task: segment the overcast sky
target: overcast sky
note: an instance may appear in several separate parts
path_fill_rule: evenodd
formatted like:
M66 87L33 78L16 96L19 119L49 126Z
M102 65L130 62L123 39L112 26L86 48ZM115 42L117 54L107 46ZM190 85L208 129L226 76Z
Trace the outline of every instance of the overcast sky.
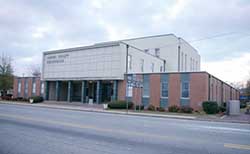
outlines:
M250 78L250 0L88 0L9 0L0 0L0 51L10 55L13 59L14 70L16 75L28 74L28 70L31 65L41 65L42 57L42 52L47 50L87 45L98 42L128 38L152 35L173 33L191 43L200 53L202 60L202 69L226 81L233 82L240 82Z

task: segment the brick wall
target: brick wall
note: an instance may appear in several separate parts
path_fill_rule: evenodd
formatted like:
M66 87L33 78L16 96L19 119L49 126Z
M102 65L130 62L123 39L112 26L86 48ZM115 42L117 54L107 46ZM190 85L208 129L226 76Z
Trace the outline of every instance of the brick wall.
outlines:
M159 107L160 105L160 98L161 90L160 92L161 88L160 89L161 85L160 80L161 82L160 77L161 77L160 74L151 74L150 77L150 94L149 103L155 106L155 107Z
M14 78L13 85L13 96L14 98L18 97L18 79L16 78Z
M118 81L118 100L125 100L126 98L126 80L121 80L123 81Z
M33 77L16 77L14 78L13 87L13 96L14 98L19 97L18 94L18 80L19 80L21 84L21 88L20 97L25 97L27 98L33 96L32 92L33 84ZM41 78L38 77L34 78L36 85L36 94L35 94L36 96L40 96L40 89L41 91L40 84L40 79ZM28 89L27 96L25 96L25 80L28 84Z
M169 106L175 105L180 106L180 98L181 94L180 89L180 74L169 74Z
M202 73L192 73L194 74L190 74L190 106L195 109L193 110L198 110L202 109L202 102L206 100L208 100L208 74Z

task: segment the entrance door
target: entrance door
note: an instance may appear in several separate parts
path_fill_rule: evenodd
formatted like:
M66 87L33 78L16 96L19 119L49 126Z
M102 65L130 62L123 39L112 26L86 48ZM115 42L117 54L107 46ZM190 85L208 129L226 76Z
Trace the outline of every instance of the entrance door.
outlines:
M89 100L89 99L93 99L93 102L96 102L96 93L97 83L92 81L88 81L90 82L87 82L86 93L86 100L88 104Z
M112 100L113 90L113 83L109 82L105 82L107 83L103 83L102 86L102 102L110 102Z

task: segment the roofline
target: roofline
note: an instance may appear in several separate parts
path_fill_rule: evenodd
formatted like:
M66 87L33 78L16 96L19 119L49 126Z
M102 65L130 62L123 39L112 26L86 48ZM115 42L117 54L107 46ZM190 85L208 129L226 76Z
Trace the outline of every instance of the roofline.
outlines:
M145 51L134 46L129 44L122 41L121 40L120 44L124 44L129 46L130 47L135 49L143 53L151 56L160 60L164 62L166 60L164 59L163 59L154 55L150 53L146 53Z
M230 87L236 89L234 90L240 91L238 89L227 83L211 74L206 71L202 71L188 72L182 72L175 71L171 72L156 72L142 73L127 73L127 75L138 74L138 75L149 74L180 74L195 73L204 73L211 76L216 79L223 83L224 84Z
M119 42L112 42L114 43L109 42L111 43L101 44L96 44L87 46L83 46L70 48L63 49L53 50L43 52L44 55L49 54L59 53L66 52L71 52L73 51L84 50L97 48L108 47L115 46L119 46Z
M23 76L25 77L20 76L16 76L13 78L42 78L40 77L28 76Z
M196 51L199 56L200 56L200 55L197 49L192 46L191 44L181 37L177 37L183 41Z
M117 40L104 42L96 43L95 45L103 44L115 42L120 42L133 40L142 39L151 38L158 37L169 36L173 36L177 38L178 38L175 34L171 33L167 34L162 34L156 35L152 35L141 37L132 38L126 39Z
M44 55L52 53L56 53L69 52L73 51L82 50L97 48L113 46L118 46L121 42L126 41L141 39L151 38L158 37L169 36L173 36L177 38L178 38L175 34L171 33L167 34L151 35L149 36L139 37L127 39L118 40L116 41L111 41L96 43L92 45L84 46L75 47L71 48L62 49L45 51L43 53Z

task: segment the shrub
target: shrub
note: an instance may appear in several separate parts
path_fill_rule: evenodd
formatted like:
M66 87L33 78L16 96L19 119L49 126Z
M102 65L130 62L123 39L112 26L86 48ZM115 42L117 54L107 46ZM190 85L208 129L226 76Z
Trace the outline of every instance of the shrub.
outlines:
M247 107L247 103L245 102L241 102L240 104L240 108L246 108Z
M135 108L137 110L144 110L144 105L136 105Z
M165 108L161 107L159 107L158 106L157 111L161 112L165 112Z
M12 100L12 97L10 96L6 96L8 95L0 97L3 99L1 100Z
M171 105L173 106L169 106L168 109L169 112L177 112L181 109L176 105Z
M17 101L24 101L24 98L22 97L18 97L14 99Z
M226 111L226 107L222 106L219 107L219 112L225 112Z
M194 109L188 106L183 106L180 108L180 112L183 113L192 113L193 110Z
M108 107L111 109L126 109L127 107L127 102L125 101L115 101L108 103ZM130 110L133 106L133 103L132 102L128 102L128 107Z
M156 107L155 106L150 104L147 108L147 110L151 111L155 111L156 109Z
M219 108L218 107L218 103L213 101L206 101L202 103L203 110L208 114L214 114L218 112Z
M43 97L39 96L32 96L34 97L30 97L29 100L32 99L33 99L33 103L36 103L43 102Z

